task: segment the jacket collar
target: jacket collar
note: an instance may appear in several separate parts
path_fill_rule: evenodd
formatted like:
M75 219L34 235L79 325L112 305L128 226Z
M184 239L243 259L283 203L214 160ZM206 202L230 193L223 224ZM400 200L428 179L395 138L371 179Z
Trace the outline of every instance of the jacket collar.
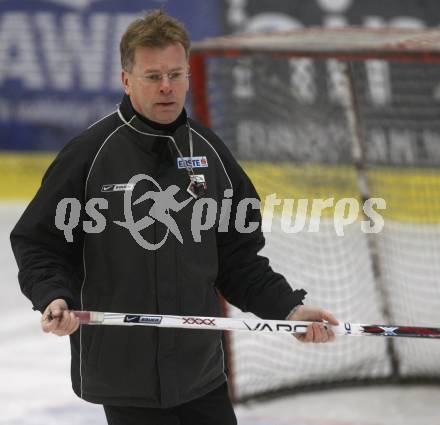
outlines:
M162 129L154 128L150 125L149 125L147 121L143 119L137 114L132 105L130 99L128 95L124 95L121 103L118 109L118 113L120 117L124 122L129 123L130 127L143 133L158 135L172 135L171 133L166 131ZM187 114L184 108L181 114L177 120L182 123L175 131L187 123Z

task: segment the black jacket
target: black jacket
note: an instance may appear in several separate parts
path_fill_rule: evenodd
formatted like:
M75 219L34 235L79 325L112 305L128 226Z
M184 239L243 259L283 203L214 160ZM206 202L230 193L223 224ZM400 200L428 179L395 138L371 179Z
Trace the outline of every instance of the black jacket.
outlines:
M65 146L45 174L41 187L12 232L11 243L19 268L19 281L23 292L41 312L55 298L64 298L72 309L160 314L221 316L218 297L220 292L230 303L245 311L250 311L263 318L284 319L292 308L302 301L306 291L293 291L282 276L272 271L266 258L258 255L265 242L260 229L251 233L239 233L234 226L235 214L231 214L229 232L218 232L219 212L225 189L233 189L232 212L242 198L257 198L256 192L248 178L225 146L212 131L189 119L194 147L193 157L203 156L207 158L208 168L194 168L195 174L204 174L207 185L206 197L218 201L216 224L211 229L201 232L201 242L194 241L190 225L194 199L178 212L170 212L180 229L183 244L170 231L166 238L167 227L157 221L140 231L142 238L150 243L165 242L159 249L149 250L139 246L128 229L114 222L124 222L124 190L108 190L112 184L127 184L134 175L141 174L151 176L164 190L172 184L181 188L174 197L179 203L188 199L189 176L186 169L177 167L178 153L170 137L150 127L133 112L129 99L125 97L119 110L99 121ZM83 326L71 337L73 389L80 397L91 402L131 406L170 407L200 397L226 381L221 332L110 326ZM56 227L54 219L57 205L64 198L77 198L82 206L79 222L73 231L73 242L67 242L63 232ZM85 211L85 203L92 198L106 198L109 208L100 210L106 220L105 229L98 233L85 233L81 224L88 220L92 226L97 224ZM182 125L171 135L185 157L189 157L188 126ZM132 203L148 190L158 191L158 187L144 178L132 188ZM149 199L131 207L135 221L146 216L152 203ZM259 211L248 208L247 220L262 223Z

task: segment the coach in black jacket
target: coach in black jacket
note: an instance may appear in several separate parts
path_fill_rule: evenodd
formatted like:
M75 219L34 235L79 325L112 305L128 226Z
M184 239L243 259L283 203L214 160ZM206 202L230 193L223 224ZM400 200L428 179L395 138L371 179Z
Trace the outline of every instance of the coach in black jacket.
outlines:
M70 309L161 314L220 316L218 293L241 309L269 319L291 318L298 320L336 320L324 310L301 306L305 290L293 291L282 276L272 271L266 258L257 255L264 244L259 210L248 205L244 219L236 215L239 202L245 198L259 199L248 178L224 145L213 132L188 118L183 107L188 86L189 39L181 24L160 12L153 12L130 25L121 42L122 78L126 94L118 110L96 123L64 147L46 173L41 187L11 234L12 245L19 267L19 280L23 292L42 313L42 329L61 335L71 335L73 389L85 400L110 406L140 407L164 411L202 399L220 388L226 381L221 333L217 332L131 327L80 327ZM333 333L316 322L300 340L321 342L333 339ZM234 424L233 413L220 419L213 409L208 423ZM122 417L117 421L114 412L106 411L110 423L132 423ZM223 202L233 202L230 216L221 212ZM193 415L191 420L194 425L205 422ZM241 220L242 228L237 230L236 222ZM202 204L208 214L200 214Z

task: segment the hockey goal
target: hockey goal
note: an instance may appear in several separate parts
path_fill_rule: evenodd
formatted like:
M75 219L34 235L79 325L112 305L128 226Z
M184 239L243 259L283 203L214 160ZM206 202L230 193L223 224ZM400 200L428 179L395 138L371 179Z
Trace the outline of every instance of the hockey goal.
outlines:
M293 287L304 287L308 292L307 302L325 307L343 321L436 326L440 324L440 89L440 30L346 28L342 29L311 29L287 32L228 36L195 43L191 56L192 114L220 135L252 178L263 201L271 194L282 200L294 199L293 207L282 216L286 201L275 208L275 219L265 228L267 244L264 250L274 269L284 274ZM229 334L229 361L234 398L240 400L308 387L367 382L440 382L439 341L381 338L339 338L334 344L308 345L297 343L291 336L242 334ZM385 225L376 233L364 233L361 222L366 220L362 207L369 198L382 198L387 209L377 210ZM321 199L328 206L317 220L312 208L314 199ZM342 211L346 218L357 204L345 199L356 200L359 206L356 220L343 222L337 218ZM229 316L245 314L228 305Z

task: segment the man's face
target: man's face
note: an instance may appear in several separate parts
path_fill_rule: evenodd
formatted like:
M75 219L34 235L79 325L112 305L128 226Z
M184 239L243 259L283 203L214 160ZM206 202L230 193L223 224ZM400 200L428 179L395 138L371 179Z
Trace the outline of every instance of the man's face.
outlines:
M181 113L189 86L187 75L188 71L188 63L183 46L179 44L173 44L163 48L138 47L135 51L133 68L131 72L122 71L122 80L125 92L129 97L134 108L138 113L155 122L165 124L173 122Z

